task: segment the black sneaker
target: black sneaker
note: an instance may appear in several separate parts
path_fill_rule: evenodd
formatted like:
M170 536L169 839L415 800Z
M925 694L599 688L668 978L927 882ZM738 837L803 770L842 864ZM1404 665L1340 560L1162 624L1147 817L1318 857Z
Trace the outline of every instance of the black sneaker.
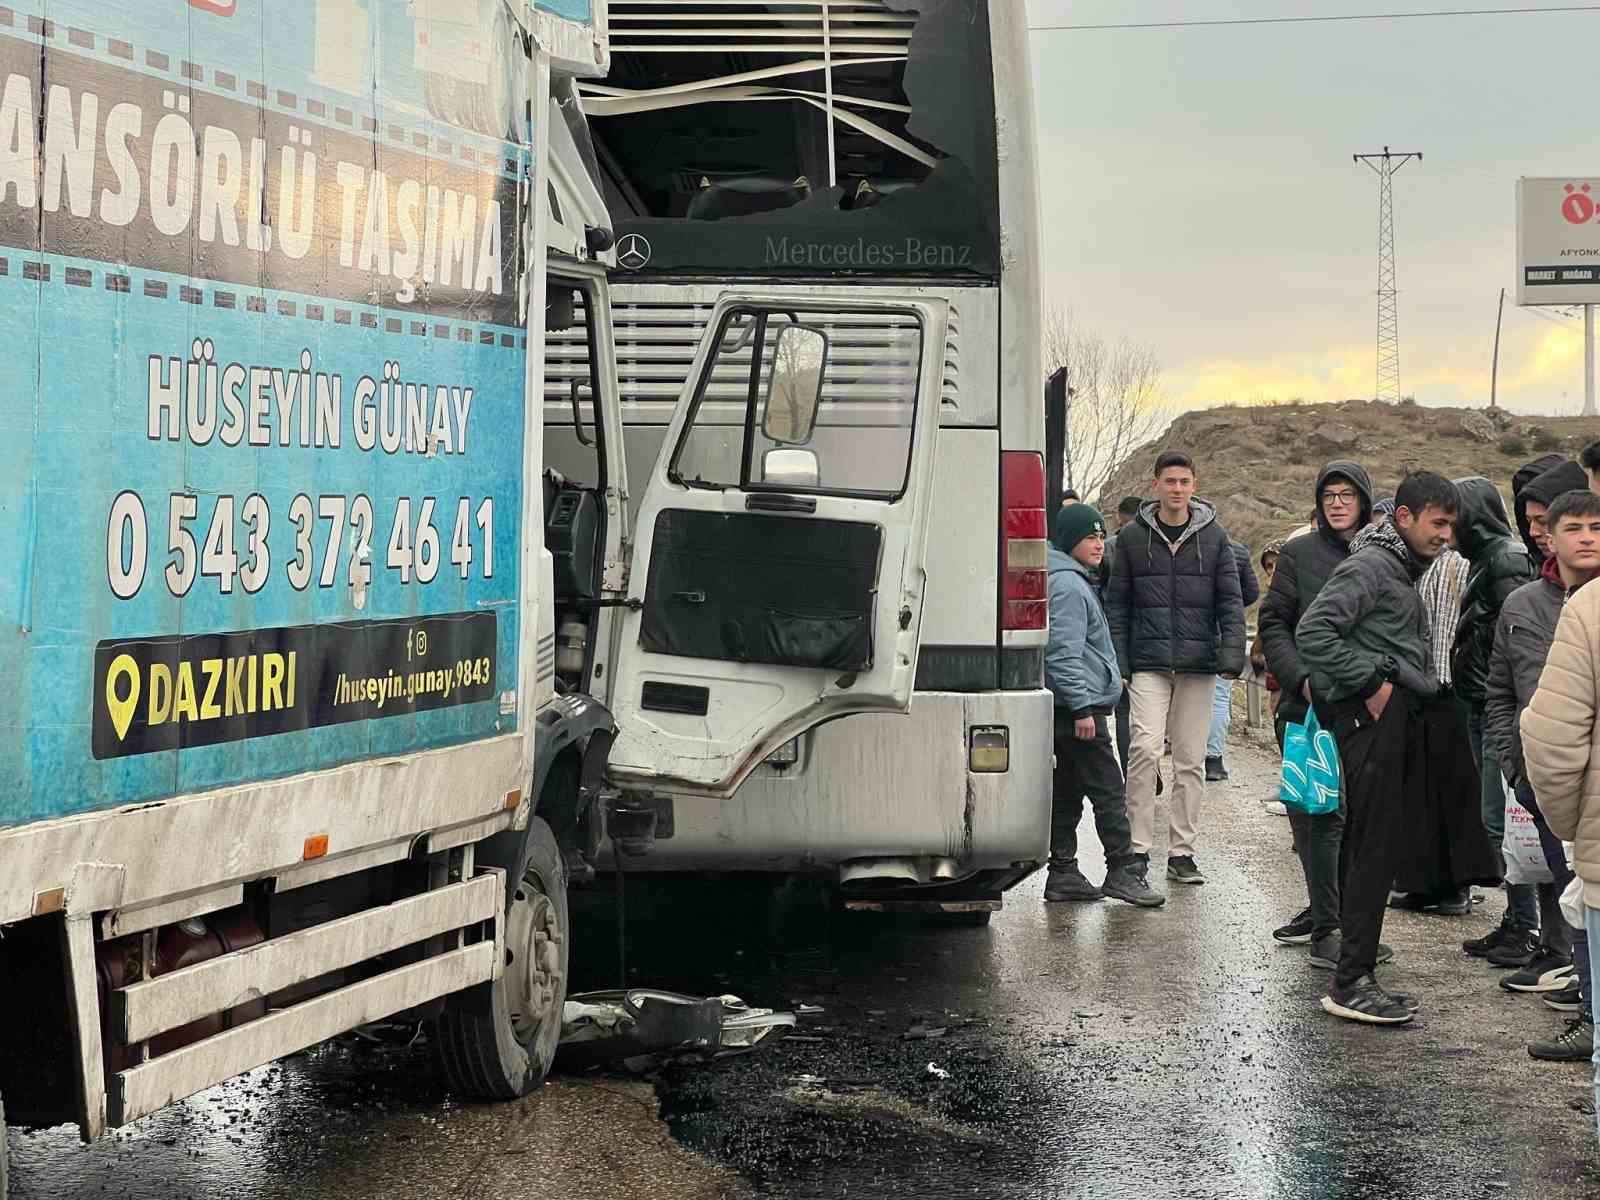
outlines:
M1315 941L1312 945L1307 961L1313 967L1332 970L1337 967L1342 944L1342 935L1336 932ZM1380 943L1377 949L1375 966L1390 962L1394 957L1394 952L1391 946Z
M1413 1013L1419 1012L1421 1006L1418 998L1410 994L1401 992L1389 992L1390 998Z
M1432 898L1424 907L1424 911L1443 916L1466 916L1471 910L1473 900L1470 886L1457 893L1448 893L1440 897Z
M1205 778L1207 782L1214 782L1227 780L1229 776L1221 756L1207 756L1205 760Z
M1488 933L1478 938L1462 941L1462 948L1470 956L1483 958L1502 944L1511 931L1511 927L1507 923L1503 922Z
M1074 901L1092 901L1102 899L1105 894L1087 879L1075 865L1052 865L1048 869L1044 895L1045 902Z
M1290 922L1274 930L1272 935L1275 940L1285 945L1303 945L1311 943L1313 930L1310 909L1306 908L1291 918Z
M1205 884L1206 878L1192 856L1177 856L1168 858L1167 877L1176 882L1193 885Z
M1542 947L1539 932L1517 929L1508 931L1498 945L1484 956L1489 965L1500 967L1526 967L1540 951Z
M1544 948L1522 969L1501 979L1500 986L1507 991L1530 993L1558 992L1565 988L1575 972L1575 967L1570 956L1558 955Z
M1582 1000L1580 986L1575 978L1571 978L1560 991L1545 994L1542 998L1543 1004L1553 1010L1572 1013L1584 1012L1586 1008Z
M1544 1061L1567 1062L1587 1062L1592 1059L1594 1051L1594 1025L1589 1014L1581 1013L1568 1023L1563 1033L1555 1037L1530 1044L1528 1048L1531 1057Z
M1164 905L1166 897L1149 886L1148 879L1148 866L1141 858L1109 870L1101 889L1105 896L1121 900L1141 907L1154 908Z
M1369 973L1345 989L1334 983L1320 1002L1324 1010L1333 1015L1355 1022L1379 1025L1397 1025L1409 1022L1415 1017L1415 1010L1383 989Z
M1428 897L1422 893L1391 891L1387 904L1390 909L1412 911L1422 911L1428 901Z

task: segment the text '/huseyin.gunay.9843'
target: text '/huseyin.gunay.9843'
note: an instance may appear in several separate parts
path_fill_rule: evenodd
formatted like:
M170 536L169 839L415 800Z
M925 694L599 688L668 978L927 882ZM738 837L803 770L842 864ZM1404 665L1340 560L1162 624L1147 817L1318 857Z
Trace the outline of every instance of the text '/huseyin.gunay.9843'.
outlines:
M428 455L465 455L474 388L403 380L399 361L385 361L379 378L363 374L352 386L347 426L344 381L341 374L314 370L311 350L302 350L296 368L218 362L214 340L196 338L188 359L151 355L148 360L147 436L152 440L186 440L199 447L218 441L227 446L288 446L339 449L347 432L359 450Z

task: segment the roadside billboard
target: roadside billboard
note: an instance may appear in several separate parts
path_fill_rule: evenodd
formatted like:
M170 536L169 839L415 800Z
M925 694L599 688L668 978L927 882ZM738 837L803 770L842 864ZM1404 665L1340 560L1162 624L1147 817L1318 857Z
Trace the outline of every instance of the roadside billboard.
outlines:
M1600 303L1600 177L1560 176L1517 180L1517 304L1522 305L1566 305Z

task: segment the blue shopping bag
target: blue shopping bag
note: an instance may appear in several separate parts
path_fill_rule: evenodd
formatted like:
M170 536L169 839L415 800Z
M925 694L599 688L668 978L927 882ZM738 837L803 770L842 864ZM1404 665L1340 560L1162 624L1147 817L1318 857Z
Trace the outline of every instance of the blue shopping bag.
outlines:
M1339 805L1340 763L1336 740L1331 732L1320 727L1314 710L1308 710L1304 724L1289 723L1285 731L1279 798L1287 808L1310 815L1320 815L1336 811Z

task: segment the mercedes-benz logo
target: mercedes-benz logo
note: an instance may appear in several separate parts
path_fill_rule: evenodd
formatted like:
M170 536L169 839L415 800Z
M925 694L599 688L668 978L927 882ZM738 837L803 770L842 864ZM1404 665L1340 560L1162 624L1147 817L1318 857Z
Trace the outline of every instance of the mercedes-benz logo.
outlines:
M617 261L620 266L628 270L640 270L649 262L651 255L651 245L643 235L636 233L627 233L620 238L617 247Z

